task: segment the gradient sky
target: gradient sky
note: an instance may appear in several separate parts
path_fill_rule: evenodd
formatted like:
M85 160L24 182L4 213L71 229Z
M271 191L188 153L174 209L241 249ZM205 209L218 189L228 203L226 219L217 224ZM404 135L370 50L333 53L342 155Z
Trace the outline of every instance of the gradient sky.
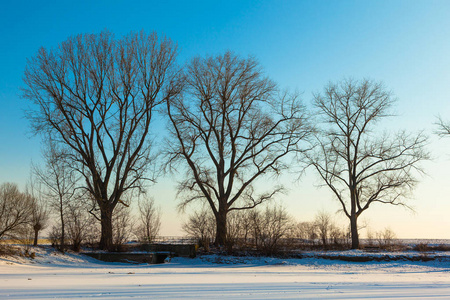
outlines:
M195 55L218 54L230 49L243 56L252 55L258 59L268 75L282 86L302 92L304 101L310 103L313 92L320 91L327 82L340 80L347 77L372 79L383 82L399 98L395 109L398 116L382 124L387 129L424 130L431 135L438 115L450 120L450 1L329 1L3 1L0 16L0 182L16 182L23 188L29 175L30 161L40 162L40 139L31 136L28 121L23 117L27 102L19 97L26 60L34 55L40 47L53 48L72 35L83 33L97 33L106 28L118 36L143 29L164 34L178 43L180 65ZM450 141L432 136L429 148L434 159L424 164L426 174L408 202L415 208L415 212L392 206L375 205L361 216L374 231L389 227L401 238L450 238ZM294 183L295 174L285 175L282 179L291 192L279 200L298 221L309 221L320 209L333 213L340 208L327 190L314 187L320 182L314 172L307 172L300 182ZM162 235L180 235L179 225L186 215L177 214L173 178L162 178L151 190L158 204L162 206L163 222ZM337 221L347 222L342 216L336 215Z

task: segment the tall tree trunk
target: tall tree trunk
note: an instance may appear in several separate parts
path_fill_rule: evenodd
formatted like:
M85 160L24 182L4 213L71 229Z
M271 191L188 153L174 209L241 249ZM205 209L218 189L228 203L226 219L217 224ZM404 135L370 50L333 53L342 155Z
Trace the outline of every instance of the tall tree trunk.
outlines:
M358 198L357 194L356 187L355 185L352 185L350 189L351 202L350 223L351 236L352 242L351 249L358 249L359 247L359 240L357 222L358 215L356 210L357 208L357 204ZM352 176L350 176L350 182L355 182L355 178Z
M104 250L113 251L113 241L112 220L112 210L110 207L106 205L101 207L101 232L100 249Z
M64 220L62 212L61 213L61 235L60 246L60 250L63 254L65 251L65 227Z
M36 246L38 245L38 236L40 229L41 231L42 226L40 224L36 224L33 226L34 232L34 240L33 245Z
M61 234L60 245L60 249L59 249L63 254L65 251L65 230L64 215L62 198L60 198L60 205L59 209L61 222Z
M216 216L216 230L215 245L218 246L225 246L227 241L227 215L228 211L225 208L219 207L219 210Z
M357 224L357 216L356 214L352 214L350 218L350 222L351 234L352 244L351 249L358 249L359 247L359 238Z

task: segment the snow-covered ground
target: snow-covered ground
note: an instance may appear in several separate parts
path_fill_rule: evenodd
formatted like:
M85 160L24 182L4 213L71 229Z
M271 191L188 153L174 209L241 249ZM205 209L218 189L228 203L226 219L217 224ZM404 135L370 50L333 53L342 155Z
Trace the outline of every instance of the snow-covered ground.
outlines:
M446 259L424 262L401 261L354 263L313 258L293 259L235 257L203 256L194 259L182 258L174 258L168 263L160 265L105 263L77 254L62 255L47 249L37 248L35 260L20 258L0 258L0 299L61 299L84 298L107 299L128 298L157 299L180 299L184 298L201 299L347 299L375 298L382 299L450 299L450 261ZM360 255L360 252L345 252L349 255Z

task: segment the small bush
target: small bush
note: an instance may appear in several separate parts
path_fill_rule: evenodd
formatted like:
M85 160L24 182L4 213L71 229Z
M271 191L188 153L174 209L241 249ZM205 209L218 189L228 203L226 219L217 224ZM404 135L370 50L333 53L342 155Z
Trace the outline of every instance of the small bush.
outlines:
M394 241L396 237L394 232L389 228L385 228L384 231L380 231L375 234L378 245L380 249L388 250L392 250L394 247Z
M4 257L9 256L17 256L21 255L21 250L16 247L10 245L6 245L0 244L0 256Z
M413 248L414 251L425 252L430 251L430 248L428 244L424 243L418 243L420 244L416 244Z
M421 252L438 251L450 251L450 245L440 244L436 246L429 245L425 243L418 243L420 244L416 244L413 248L413 250Z
M450 251L450 245L442 244L440 244L434 248L436 249L434 250L439 251Z
M188 220L183 226L183 231L187 233L191 238L198 240L199 246L204 248L204 250L208 252L210 249L210 245L214 238L215 234L215 222L214 215L208 210L205 209L199 212L195 212L191 215L190 215Z

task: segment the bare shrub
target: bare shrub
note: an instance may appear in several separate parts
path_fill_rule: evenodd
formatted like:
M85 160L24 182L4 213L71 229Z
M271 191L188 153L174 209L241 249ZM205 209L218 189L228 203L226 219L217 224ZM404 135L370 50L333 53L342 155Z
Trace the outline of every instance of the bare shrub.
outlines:
M159 209L155 206L154 199L150 198L144 198L139 200L139 224L136 231L136 235L141 242L153 242L157 236L158 236L161 224L161 213Z
M93 248L98 248L98 247L100 240L101 231L100 224L96 222L92 223L89 227L89 229L84 236L83 243L85 246Z
M84 206L81 206L76 203L66 205L65 212L64 211L65 227L64 241L62 238L63 234L62 227L60 220L52 226L49 232L49 238L52 246L64 252L68 245L72 250L77 252L81 250L81 246L86 244L92 247L98 245L100 233L97 223L93 217L89 214ZM61 244L62 240L64 244Z
M119 251L124 251L124 245L131 239L134 229L135 223L131 214L131 209L126 206L118 206L114 212L112 221L113 227L113 241L115 248L114 250Z
M325 249L341 249L349 247L350 235L348 230L337 225L331 214L322 211L316 214L313 222L300 222L296 224L292 236L299 240L298 247L311 248L323 247Z
M395 233L389 228L386 228L382 231L380 231L375 234L378 245L381 249L391 250L394 245L394 241L396 237Z
M351 238L350 231L346 228L341 228L334 224L332 224L330 228L329 237L329 243L333 245L334 248L349 248L351 245Z
M372 247L374 247L375 243L375 231L374 233L371 229L367 229L367 239L366 237L367 242L367 246Z
M437 251L450 251L450 245L442 244L440 244L435 247L433 248Z
M246 248L247 246L251 246L252 228L252 210L233 210L229 215L227 222L227 241L230 247L236 247L240 249Z
M413 250L421 252L436 251L450 251L450 245L443 244L435 245L430 245L426 243L418 243L420 244L416 244L413 248Z
M268 207L263 211L255 210L251 212L251 223L256 249L262 253L268 255L278 254L282 249L284 240L291 231L294 222L285 209L281 207Z
M426 243L418 243L420 244L416 244L413 248L413 250L421 252L426 252L431 250L433 248L431 247Z
M215 235L215 218L209 210L204 209L199 212L195 212L188 217L188 221L183 224L183 229L189 236L198 240L199 242L199 246L204 247L205 251L209 251L210 245Z
M22 251L15 246L4 244L0 244L0 257L14 256L18 256L22 255Z
M240 244L239 241L244 235L245 237L245 231L243 231L243 223L245 222L244 217L245 217L245 213L237 211L233 211L228 214L227 221L227 234L226 243L228 250L232 250L233 246ZM238 245L241 246L243 245Z
M52 246L59 249L61 246L61 244L62 228L60 224L54 224L51 228L48 234L49 239Z
M324 248L326 248L328 244L329 234L331 230L332 224L332 218L330 214L323 211L322 211L317 214L316 215L314 221L314 225L316 228L318 236L321 241Z
M91 215L87 211L86 207L75 202L67 205L66 225L67 227L67 236L71 243L72 250L76 251L80 251L82 244L90 233L95 227L95 222Z
M314 223L310 222L299 222L295 227L294 232L294 236L298 239L300 239L303 244L310 244L314 245L318 237Z

